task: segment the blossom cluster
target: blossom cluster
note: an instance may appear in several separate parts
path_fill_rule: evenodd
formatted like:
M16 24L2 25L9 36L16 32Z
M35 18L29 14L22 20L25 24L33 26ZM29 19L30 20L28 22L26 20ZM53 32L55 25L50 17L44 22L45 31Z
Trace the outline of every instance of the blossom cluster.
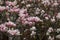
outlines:
M37 34L39 37L40 33L39 32L43 33L44 32L45 32L45 36L47 34L48 35L49 35L49 36L48 40L51 40L52 38L54 40L54 35L53 38L50 36L51 31L52 32L55 32L57 29L58 26L59 28L60 24L60 0L7 0L3 1L1 0L2 3L0 3L0 31L9 33L11 35L18 35L22 34L23 38L23 40L26 40L24 39L29 40L28 38L32 38L33 36L34 40ZM44 28L50 28L48 30L46 29ZM45 30L46 30L48 31L46 33ZM42 32L40 31L43 30ZM56 28L54 28L55 26ZM57 31L57 33L58 33L58 32ZM40 40L40 37L39 38Z

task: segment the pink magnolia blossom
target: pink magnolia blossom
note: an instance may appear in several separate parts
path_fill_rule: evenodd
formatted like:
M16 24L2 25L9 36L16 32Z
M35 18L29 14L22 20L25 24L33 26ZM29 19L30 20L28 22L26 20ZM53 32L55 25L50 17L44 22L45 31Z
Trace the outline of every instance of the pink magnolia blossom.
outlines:
M13 2L12 1L12 6L14 6L18 3L17 2L16 0Z
M43 16L46 20L50 20L48 19L52 17L51 16L47 14L44 14Z
M35 22L39 22L40 20L40 18L39 17L35 17Z
M58 6L59 5L57 1L55 1L52 6Z
M36 11L35 13L36 15L40 14L40 13Z
M56 16L57 19L60 19L60 14L59 12Z
M6 6L5 9L8 10L9 10L9 6Z
M25 14L21 14L23 13L19 14L20 17L25 17Z
M4 31L2 32L7 31L8 28L4 25L6 24L1 24L0 27L0 31Z
M14 12L19 13L20 9L18 8L14 8L7 10L10 12Z
M36 23L32 22L28 22L29 27L30 26L32 26Z
M25 17L29 17L28 12L27 14L26 12Z
M0 11L4 11L5 9L5 7L4 6L0 6Z
M24 14L22 13L27 12L27 9L21 8L23 9L20 9L19 13Z
M31 17L30 15L30 18L27 12L27 9L20 9L19 14L20 19L18 20L20 20L22 24L26 25L27 23L30 27L31 26L35 24L35 22L39 22L40 20L40 18L36 16L37 17Z
M17 5L12 8L16 9L20 6L18 5Z
M20 35L20 33L18 29L13 30L9 29L8 32L9 34L14 35Z
M28 17L27 20L31 22L35 20L34 19L33 17Z
M28 24L30 22L26 21L25 20L25 24Z
M15 12L13 11L15 10L12 9L8 10L8 12Z
M6 22L5 25L7 25L9 27L16 27L16 24L10 21L8 22Z
M28 17L27 20L32 22L32 21L36 22L40 21L40 18L36 17Z
M7 1L4 3L8 4L11 2Z
M19 8L15 9L14 8L14 12L18 13L20 10Z
M30 22L26 21L22 21L23 26L24 25L26 25Z
M50 34L53 30L53 28L51 27L49 27L48 31Z
M49 20L49 17L45 17L46 20Z
M17 3L17 1L12 2L10 1L6 1L6 5L11 6L15 6Z
M46 0L42 1L42 4L46 5L44 6L48 5L48 7L51 3L50 4L49 0Z
M12 2L8 1L6 1L6 5L11 6Z

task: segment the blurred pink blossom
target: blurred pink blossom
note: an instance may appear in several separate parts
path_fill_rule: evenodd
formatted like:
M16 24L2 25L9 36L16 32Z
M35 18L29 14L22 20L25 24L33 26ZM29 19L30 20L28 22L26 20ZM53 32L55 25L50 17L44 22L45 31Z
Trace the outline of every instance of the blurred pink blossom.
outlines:
M6 24L1 24L0 27L0 31L4 31L3 32L7 31L8 28L4 25Z
M57 19L60 19L60 14L59 12L56 16Z
M16 24L10 21L8 22L6 22L5 25L7 25L9 27L16 27Z
M12 2L10 1L6 1L6 5L11 6L15 6L17 3L17 1Z
M19 13L20 9L18 8L14 9L14 8L7 10L10 12L14 12Z
M0 11L4 11L5 10L5 6L0 6Z
M20 33L18 29L13 30L9 29L8 32L9 33L12 35L20 35Z
M39 17L35 17L35 22L39 22L40 20L40 18Z
M6 6L5 9L8 10L9 10L9 6Z
M57 1L56 1L51 5L54 6L58 6L59 5Z

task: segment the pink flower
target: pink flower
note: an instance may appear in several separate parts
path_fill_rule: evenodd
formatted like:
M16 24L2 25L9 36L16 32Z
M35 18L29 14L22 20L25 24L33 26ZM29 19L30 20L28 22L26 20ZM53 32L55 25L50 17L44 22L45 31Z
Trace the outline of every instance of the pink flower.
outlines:
M22 24L26 24L24 22L26 21L21 21Z
M51 27L49 27L48 31L50 34L53 30L53 28Z
M49 20L49 17L45 17L46 20Z
M40 18L38 17L28 17L27 20L31 22L36 22L40 21Z
M9 27L16 27L16 24L10 21L8 22L6 22L5 25L7 25Z
M25 20L25 24L28 24L30 22L26 21Z
M23 9L25 8L21 9L20 9L19 13L24 14L22 13L27 12L27 9Z
M0 27L0 31L4 31L2 32L7 31L8 28L4 25L6 24L1 24Z
M26 19L30 22L32 22L36 19L33 17L29 17Z
M56 2L58 1L55 1L52 6L57 6L60 5Z
M20 35L20 33L18 29L13 30L9 29L7 32L12 35Z
M35 22L39 22L40 20L40 18L39 17L35 17Z
M12 2L8 1L4 2L7 4L5 5L11 6Z
M9 8L9 6L5 6L7 7L4 9L8 10Z
M14 12L18 13L20 10L19 8L15 9L14 8Z
M18 5L17 5L12 8L16 9L20 6Z
M17 3L17 1L12 2L10 1L6 1L6 5L11 6L15 6Z
M21 14L23 13L19 14L20 17L25 17L25 14Z
M22 21L26 18L24 17L20 17L21 19L19 20L23 20Z
M28 12L27 14L26 12L25 17L29 17Z
M4 6L0 6L0 11L4 11L5 9L5 7Z
M7 4L9 4L9 1L4 2Z
M19 13L20 9L18 8L14 8L7 10L10 12L14 12Z
M43 16L44 17L49 15L47 14L46 12Z
M28 25L31 26L33 25L33 22L28 22Z
M47 21L50 17L51 19L51 15L45 14L43 16Z
M10 10L7 11L9 12L14 12L14 9L10 9Z
M56 16L57 19L60 19L60 14L59 12Z
M40 13L36 11L35 13L36 15L40 14Z
M26 25L30 22L26 21L22 21L23 26L24 25Z
M16 0L13 2L12 1L12 6L14 6L18 3L17 2Z
M41 2L43 3L41 4L44 4L44 6L48 5L49 7L50 3L49 0L45 0Z

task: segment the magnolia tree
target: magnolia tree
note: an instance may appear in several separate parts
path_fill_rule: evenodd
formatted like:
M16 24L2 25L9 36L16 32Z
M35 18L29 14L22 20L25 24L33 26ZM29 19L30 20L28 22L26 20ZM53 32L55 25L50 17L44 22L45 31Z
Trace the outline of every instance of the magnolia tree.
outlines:
M59 35L56 37L57 34L59 34L60 30L58 29L60 25L60 8L59 10L60 6L60 0L0 0L0 31L6 34L9 34L5 36L8 36L9 40L55 40L55 38L60 38L58 37Z

